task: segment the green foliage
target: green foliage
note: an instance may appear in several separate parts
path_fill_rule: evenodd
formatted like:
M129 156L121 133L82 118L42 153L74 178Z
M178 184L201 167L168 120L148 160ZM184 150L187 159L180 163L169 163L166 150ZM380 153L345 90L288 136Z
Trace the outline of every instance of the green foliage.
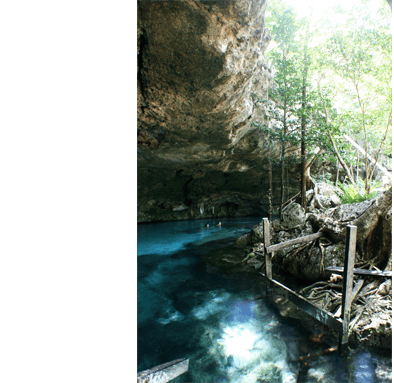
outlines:
M329 184L334 186L334 184L331 180L331 178L332 174L327 172L323 174L321 174L316 178L312 176L311 177L314 183L316 183L320 182Z
M278 0L270 3L267 10L266 26L270 29L273 40L267 56L271 63L274 83L265 106L266 116L270 123L263 128L270 142L276 142L287 149L282 151L282 164L291 163L297 153L290 148L300 148L302 135L305 143L308 159L319 148L325 159L333 163L341 156L347 165L365 164L364 159L344 138L345 133L361 144L368 153L376 158L381 154L391 157L392 149L391 117L392 99L391 85L392 69L392 43L390 7L384 2L377 6L375 0L366 0L329 8L317 21L301 19L297 14L297 2L293 8L285 0ZM367 179L364 185L360 185L353 191L349 190L349 200L357 199L358 189L364 187L370 192L370 184L373 177L372 166L366 162ZM334 141L338 154L334 149Z
M358 203L364 201L366 198L361 194L359 189L357 186L350 184L344 184L338 183L338 185L342 192L339 196L341 200L341 202L345 204L349 204Z
M317 73L321 73L324 79L322 83L329 86L332 90L330 96L333 102L338 108L338 116L332 118L334 124L338 125L342 133L352 136L370 155L377 155L380 151L387 155L391 155L391 132L386 136L385 132L390 121L392 101L391 82L392 67L391 54L391 14L388 5L383 3L377 12L371 12L369 5L370 1L364 1L346 10L339 8L335 10L331 16L331 23L325 32L324 44L320 44L317 53L319 60L315 69ZM346 153L342 152L347 163L353 163L357 160L353 149ZM367 164L367 177L366 188L372 178L371 168ZM323 30L327 23L322 23Z
M350 183L344 183L338 182L338 187L340 188L341 192L339 196L343 204L350 204L362 202L366 200L375 198L378 192L376 189L380 187L381 183L373 182L370 193L365 193L364 187L365 181L360 178L354 186Z

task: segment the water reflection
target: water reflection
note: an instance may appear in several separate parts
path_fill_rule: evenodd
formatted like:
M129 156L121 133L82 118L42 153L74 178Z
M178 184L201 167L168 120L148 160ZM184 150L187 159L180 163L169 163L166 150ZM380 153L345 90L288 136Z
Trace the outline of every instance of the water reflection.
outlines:
M391 356L387 354L380 354L374 349L366 350L360 349L351 351L347 357L341 357L336 353L329 355L323 355L312 360L308 366L301 369L299 382L303 382L307 383L318 382L326 383L333 382L338 383L342 382L351 383L375 383L382 382L387 383L392 382L392 369Z
M216 227L217 222L208 221L143 225L138 229L138 372L178 358L189 357L189 372L176 379L172 383L210 383L295 382L304 383L321 382L326 383L391 382L391 356L379 354L369 349L353 352L345 359L334 353L309 359L306 365L300 362L300 357L312 352L318 353L329 346L322 344L313 344L309 339L313 329L309 332L295 321L280 317L273 307L261 297L259 282L248 277L240 278L229 277L216 273L211 273L199 258L200 254L206 253L216 246L222 246L232 238L238 238L261 220L222 220L222 228ZM209 222L209 229L203 226Z
M354 356L353 361L354 371L353 371L354 382L357 383L365 382L366 383L373 382L374 370L374 366L372 365L372 361L369 353L365 353L359 354Z

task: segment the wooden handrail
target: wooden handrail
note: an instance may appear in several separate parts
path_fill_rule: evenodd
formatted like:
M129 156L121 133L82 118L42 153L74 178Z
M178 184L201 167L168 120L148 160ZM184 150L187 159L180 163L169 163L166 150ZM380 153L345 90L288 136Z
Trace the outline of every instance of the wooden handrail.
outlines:
M182 358L184 359L179 359L154 367L154 368L142 371L137 374L137 383L166 383L174 379L180 375L188 371L188 367L189 359Z
M299 192L295 195L292 197L287 201L282 204L282 212L284 209L285 205L291 201L298 196L301 192L301 191Z
M266 290L268 296L269 292L268 285L272 285L279 288L289 300L296 304L300 308L327 325L339 332L339 340L338 349L341 353L347 349L349 330L351 304L354 298L362 286L362 282L358 282L353 291L353 278L356 248L357 230L357 226L351 225L347 225L346 230L346 239L344 268L340 268L343 274L342 301L340 318L336 318L339 312L334 315L317 307L290 289L276 281L272 276L272 257L274 252L281 249L300 243L305 243L321 237L325 234L320 232L291 240L275 245L270 245L270 227L268 218L263 218L264 236L264 240L266 267L266 274L259 273L268 281ZM379 272L373 272L375 275Z
M277 244L266 247L266 251L269 253L280 250L284 248L289 247L296 244L308 242L321 237L324 235L322 231L317 233L313 234L291 240Z
M353 271L354 274L359 275L371 277L383 277L392 278L392 271L382 271L370 270L354 268ZM344 270L344 268L342 267L330 266L325 268L325 271L338 274L343 274Z
M342 319L334 317L332 313L317 307L313 304L303 297L274 279L268 278L265 274L260 273L261 276L270 284L274 287L280 288L282 294L290 301L295 304L298 308L307 313L322 323L323 323L337 332L341 332L342 328Z

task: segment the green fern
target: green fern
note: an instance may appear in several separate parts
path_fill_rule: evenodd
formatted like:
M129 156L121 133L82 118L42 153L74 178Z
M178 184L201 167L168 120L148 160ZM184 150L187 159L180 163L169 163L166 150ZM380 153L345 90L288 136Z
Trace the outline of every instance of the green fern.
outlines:
M364 181L360 178L355 185L338 182L338 187L340 188L341 192L339 196L343 204L350 204L362 202L368 199L372 199L376 196L379 191L375 190L381 186L381 184L374 181L373 182L370 189L370 193L366 195L364 188Z

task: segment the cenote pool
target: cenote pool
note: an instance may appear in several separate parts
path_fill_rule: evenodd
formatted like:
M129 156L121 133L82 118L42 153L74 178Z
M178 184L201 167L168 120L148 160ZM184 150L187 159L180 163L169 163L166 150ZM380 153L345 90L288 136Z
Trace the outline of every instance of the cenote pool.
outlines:
M391 382L391 353L373 349L351 350L346 359L335 352L308 359L308 366L301 363L299 358L310 353L319 353L331 345L313 342L313 333L319 330L320 323L307 329L296 320L281 317L276 309L264 297L261 280L250 276L226 276L207 266L200 260L199 255L227 245L259 223L261 218L221 219L222 227L216 227L217 220L205 220L144 224L138 225L138 283L137 288L138 310L138 351L137 370L141 371L180 358L189 358L189 371L171 382L209 383L302 382L348 383ZM206 223L210 224L209 228L204 227Z

